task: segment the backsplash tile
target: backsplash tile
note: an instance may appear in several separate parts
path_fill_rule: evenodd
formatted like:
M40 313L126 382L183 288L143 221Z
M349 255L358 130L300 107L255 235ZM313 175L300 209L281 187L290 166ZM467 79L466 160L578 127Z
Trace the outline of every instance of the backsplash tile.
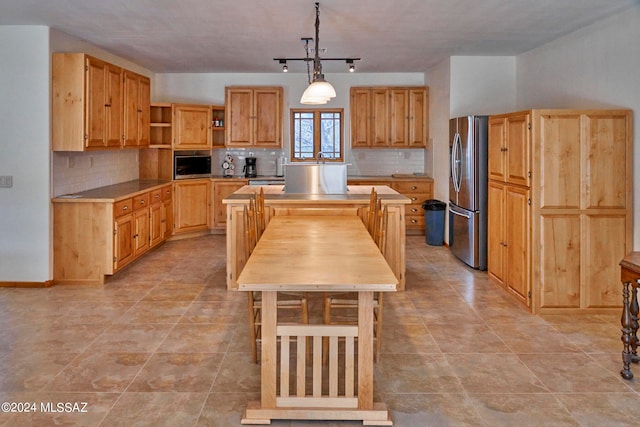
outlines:
M347 151L348 175L371 175L388 176L395 173L425 173L425 150L417 149L394 150L380 149L360 149ZM276 160L283 152L289 160L289 151L265 149L229 149L227 150L213 150L212 163L212 174L219 175L223 174L222 164L227 153L233 155L235 166L236 176L243 177L244 158L252 156L257 158L257 175L275 175Z
M138 150L134 149L121 150L99 151L87 153L65 152L52 152L52 197L67 194L71 194L95 188L138 179L139 175L138 158L139 160Z

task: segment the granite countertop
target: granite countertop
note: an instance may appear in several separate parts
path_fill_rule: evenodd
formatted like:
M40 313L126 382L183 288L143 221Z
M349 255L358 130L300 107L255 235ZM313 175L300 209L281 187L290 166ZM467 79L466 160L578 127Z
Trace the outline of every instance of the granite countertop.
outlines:
M58 196L52 199L52 202L113 202L137 195L170 183L173 181L161 180L134 180L131 181L93 189L77 193Z

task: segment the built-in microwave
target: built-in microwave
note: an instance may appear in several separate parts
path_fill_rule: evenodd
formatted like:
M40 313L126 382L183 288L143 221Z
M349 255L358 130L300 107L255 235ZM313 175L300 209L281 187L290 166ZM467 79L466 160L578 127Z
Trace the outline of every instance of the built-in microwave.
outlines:
M174 179L178 180L182 179L203 178L211 177L211 155L182 155L174 154Z

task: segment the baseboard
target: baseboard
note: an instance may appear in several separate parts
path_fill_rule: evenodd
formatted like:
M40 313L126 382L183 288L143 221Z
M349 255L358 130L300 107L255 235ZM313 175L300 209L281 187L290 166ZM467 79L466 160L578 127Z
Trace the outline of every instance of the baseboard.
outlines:
M53 281L49 280L42 282L33 282L11 281L0 281L0 287L28 288L47 288L53 286Z

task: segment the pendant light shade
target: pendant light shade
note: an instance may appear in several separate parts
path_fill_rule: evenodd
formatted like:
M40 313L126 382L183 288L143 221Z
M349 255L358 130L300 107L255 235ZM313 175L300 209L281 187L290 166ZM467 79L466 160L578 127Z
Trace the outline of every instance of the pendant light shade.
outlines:
M336 92L332 85L324 80L317 79L312 83L310 84L304 92L301 98L300 103L305 104L309 104L314 105L327 103L330 99L336 97Z

